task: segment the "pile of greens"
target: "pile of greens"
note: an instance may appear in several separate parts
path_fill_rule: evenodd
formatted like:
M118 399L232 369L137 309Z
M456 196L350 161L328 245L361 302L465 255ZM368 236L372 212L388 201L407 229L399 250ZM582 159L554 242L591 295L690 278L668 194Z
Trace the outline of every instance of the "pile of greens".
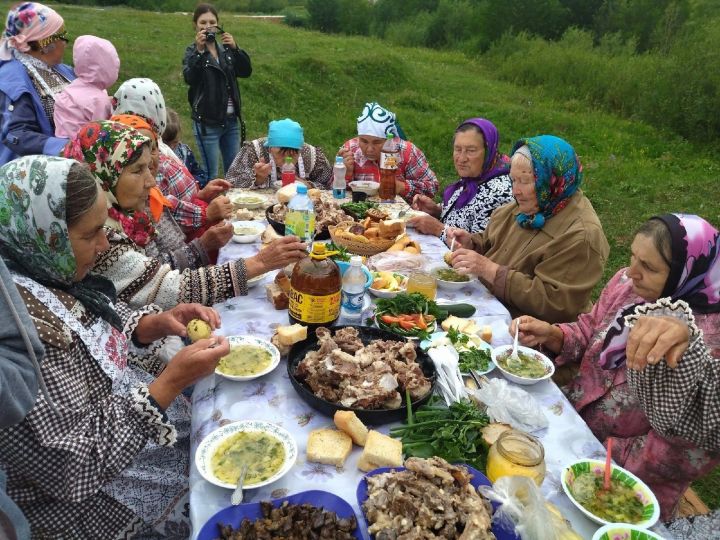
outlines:
M447 337L454 346L456 346L456 350L464 346L468 350L458 350L459 358L458 366L462 374L472 371L486 371L492 358L489 350L473 346L468 335L460 332L454 327L450 327L447 333Z
M326 243L326 251L337 251L338 253L329 257L333 260L338 261L350 262L351 255L345 247L336 245L332 242Z
M481 431L489 422L488 416L482 412L469 400L462 400L447 407L441 398L433 396L427 404L422 406L413 415L409 402L409 395L405 393L408 404L408 417L405 425L390 429L390 435L402 441L404 454L409 457L429 458L433 456L441 457L451 463L465 463L482 472L485 470L488 448L482 437Z
M400 293L393 298L381 298L376 301L375 319L379 328L387 330L401 336L425 339L429 337L434 325L424 328L417 327L411 328L405 328L398 322L387 324L380 319L384 315L398 317L403 315L420 314L431 317L436 321L442 321L447 317L448 313L431 300L420 293ZM373 320L368 318L367 324L372 324Z
M352 202L343 204L339 207L348 214L357 218L358 219L365 219L367 211L371 208L376 208L378 205L378 203L370 201L362 201L360 202Z

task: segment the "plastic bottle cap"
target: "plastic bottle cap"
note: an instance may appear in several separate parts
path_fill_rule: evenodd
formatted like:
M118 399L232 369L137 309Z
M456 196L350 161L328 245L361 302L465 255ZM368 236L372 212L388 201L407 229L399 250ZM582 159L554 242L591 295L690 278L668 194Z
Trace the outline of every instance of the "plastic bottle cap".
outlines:
M293 158L290 156L286 156L284 160L286 164L291 164L293 162Z
M386 136L387 140L394 139L394 135L392 133L388 133Z
M362 260L361 256L355 255L351 257L350 264L353 266L361 266L362 264Z
M319 242L314 242L312 246L312 253L316 255L324 255L326 251L326 247L325 243Z
M308 190L306 185L300 182L297 182L296 192L299 194L307 194Z
M335 161L336 164L342 164L344 163L343 158L342 156L336 156Z

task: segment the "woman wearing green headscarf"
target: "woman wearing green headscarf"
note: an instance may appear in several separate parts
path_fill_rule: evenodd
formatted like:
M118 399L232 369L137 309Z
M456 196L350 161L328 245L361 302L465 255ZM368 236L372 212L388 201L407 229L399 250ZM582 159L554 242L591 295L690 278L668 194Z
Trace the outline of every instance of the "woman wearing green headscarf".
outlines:
M94 270L114 282L120 299L137 308L153 302L163 308L169 308L183 302L195 302L205 305L212 305L236 296L247 294L247 280L271 270L280 268L307 255L304 245L294 236L285 237L275 241L254 256L218 265L209 265L207 258L194 251L186 249L182 233L157 196L154 177L150 172L151 157L148 137L125 125L104 121L85 124L65 149L64 156L86 162L111 202L107 230L110 248L99 256ZM183 252L184 256L169 256Z
M220 317L212 309L197 305L182 305L162 314L155 305L134 312L116 299L112 282L90 273L98 253L109 247L103 228L107 217L106 199L87 168L73 160L43 156L26 156L0 167L0 250L46 350L41 372L54 408L42 393L31 411L19 425L0 430L0 460L7 468L8 494L16 500L30 523L33 537L72 538L118 538L136 534L163 538L170 530L191 532L183 513L188 480L190 403L181 393L183 389L214 370L218 359L229 352L227 340L219 338L204 339L180 351L166 367L156 357L157 346L144 346L168 335L185 335L185 325L193 318L203 318L216 328Z
M466 231L453 229L447 233L449 244L453 239L463 247L452 254L452 265L461 272L477 276L497 298L505 304L513 317L526 314L554 323L575 321L579 314L589 310L591 292L602 276L609 249L601 224L590 202L580 189L582 178L582 168L573 147L561 138L549 135L520 139L514 146L510 170L514 202L501 206L492 213L488 227L481 233L472 235Z

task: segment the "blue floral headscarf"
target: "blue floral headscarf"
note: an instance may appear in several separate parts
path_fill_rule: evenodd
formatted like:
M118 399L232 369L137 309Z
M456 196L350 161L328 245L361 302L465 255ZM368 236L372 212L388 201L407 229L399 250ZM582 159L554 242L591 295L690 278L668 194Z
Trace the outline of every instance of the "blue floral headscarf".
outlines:
M117 328L122 330L122 321L109 303L115 301L116 293L114 286L108 279L99 276L89 275L79 282L74 281L77 266L69 237L66 219L66 199L67 177L71 167L77 161L63 158L37 155L21 157L0 167L0 252L12 269L42 284L63 290L74 296L87 308Z
M582 180L582 167L572 146L564 140L558 137L550 135L542 135L535 137L522 139L516 142L512 151L512 155L519 147L526 146L530 149L535 176L535 187L539 210L538 214L532 215L521 213L516 218L519 225L524 228L541 229L547 220L561 211L568 203L570 198L580 187Z

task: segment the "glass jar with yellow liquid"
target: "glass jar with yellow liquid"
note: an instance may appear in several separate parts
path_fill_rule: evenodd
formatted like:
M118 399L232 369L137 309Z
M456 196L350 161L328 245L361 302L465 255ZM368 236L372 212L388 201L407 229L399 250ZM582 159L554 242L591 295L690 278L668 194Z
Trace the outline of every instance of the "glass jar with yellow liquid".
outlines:
M544 479L546 470L544 458L544 448L538 439L524 432L510 429L502 433L491 447L488 454L486 472L488 479L492 482L503 476L523 476L530 477L539 487Z
M430 300L435 300L437 293L437 283L436 278L429 273L425 272L412 272L408 279L406 292L409 294L415 292L421 293Z

